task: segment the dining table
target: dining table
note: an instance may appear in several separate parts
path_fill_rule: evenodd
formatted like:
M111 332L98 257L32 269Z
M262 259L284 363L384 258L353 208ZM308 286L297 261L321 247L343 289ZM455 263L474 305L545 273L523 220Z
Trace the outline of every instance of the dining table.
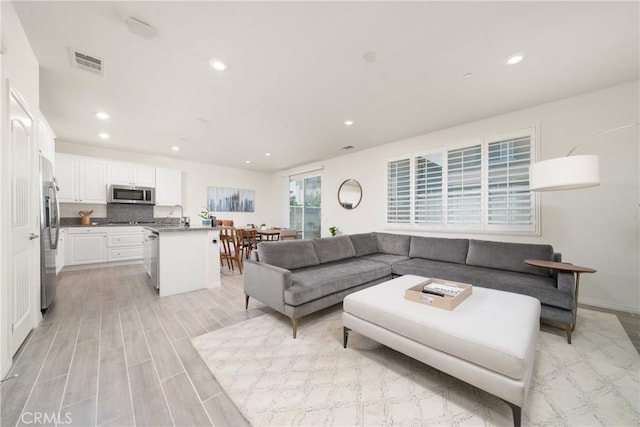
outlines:
M265 241L272 241L279 240L280 234L281 229L269 228L271 229L259 229L257 232L260 238L260 240Z

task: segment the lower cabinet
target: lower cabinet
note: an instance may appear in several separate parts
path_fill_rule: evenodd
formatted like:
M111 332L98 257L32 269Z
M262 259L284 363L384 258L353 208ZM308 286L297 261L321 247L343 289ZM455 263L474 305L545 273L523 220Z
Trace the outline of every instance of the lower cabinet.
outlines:
M108 261L142 260L143 256L143 227L112 227L108 229L108 238L107 242L108 248Z
M67 266L136 260L142 260L142 244L143 238L142 227L68 227L66 234L66 240L64 245L65 259L64 265Z
M107 235L107 227L71 227L67 229L67 240L65 243L65 266L99 263L103 263L107 261L107 247L106 243Z

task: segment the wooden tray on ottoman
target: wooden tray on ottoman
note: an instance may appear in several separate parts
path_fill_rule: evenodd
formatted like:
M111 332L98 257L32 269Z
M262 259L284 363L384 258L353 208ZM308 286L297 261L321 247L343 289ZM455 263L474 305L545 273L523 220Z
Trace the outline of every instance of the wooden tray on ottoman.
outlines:
M409 300L451 311L472 294L472 285L464 283L432 278L427 278L425 281L406 290L405 294L405 298ZM421 292L426 287L435 291L441 291L446 295L440 296ZM459 291L446 292L446 289L456 288Z

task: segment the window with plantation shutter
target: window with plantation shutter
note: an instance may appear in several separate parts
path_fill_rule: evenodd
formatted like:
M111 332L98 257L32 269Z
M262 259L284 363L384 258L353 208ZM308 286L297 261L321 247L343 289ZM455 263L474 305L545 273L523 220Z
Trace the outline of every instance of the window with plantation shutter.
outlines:
M488 191L487 222L491 225L502 225L527 226L532 224L532 196L529 190L529 166L531 162L531 136L525 136L488 143L488 177L487 181Z
M414 157L414 167L415 171L414 186L414 222L417 224L442 224L443 220L443 190L442 186L443 180L443 156L441 152L424 155L419 155Z
M472 231L482 233L500 233L539 234L539 209L537 196L529 190L529 165L535 161L536 129L530 128L495 137L485 138L473 145L444 147L387 161L387 224L416 229L448 231Z
M387 167L387 222L393 224L406 224L410 223L411 192L411 158L404 159L388 162Z
M474 146L448 151L447 156L448 171L447 176L448 180L447 187L447 224L461 224L470 225L481 224L482 220L482 145Z

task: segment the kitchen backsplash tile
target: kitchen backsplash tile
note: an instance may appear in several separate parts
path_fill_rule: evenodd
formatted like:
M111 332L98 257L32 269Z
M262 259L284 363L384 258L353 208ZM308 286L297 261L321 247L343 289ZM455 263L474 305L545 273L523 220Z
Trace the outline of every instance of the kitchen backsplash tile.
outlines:
M148 205L126 204L115 203L107 204L107 220L110 222L127 222L131 221L140 222L150 222L154 221L154 205Z

